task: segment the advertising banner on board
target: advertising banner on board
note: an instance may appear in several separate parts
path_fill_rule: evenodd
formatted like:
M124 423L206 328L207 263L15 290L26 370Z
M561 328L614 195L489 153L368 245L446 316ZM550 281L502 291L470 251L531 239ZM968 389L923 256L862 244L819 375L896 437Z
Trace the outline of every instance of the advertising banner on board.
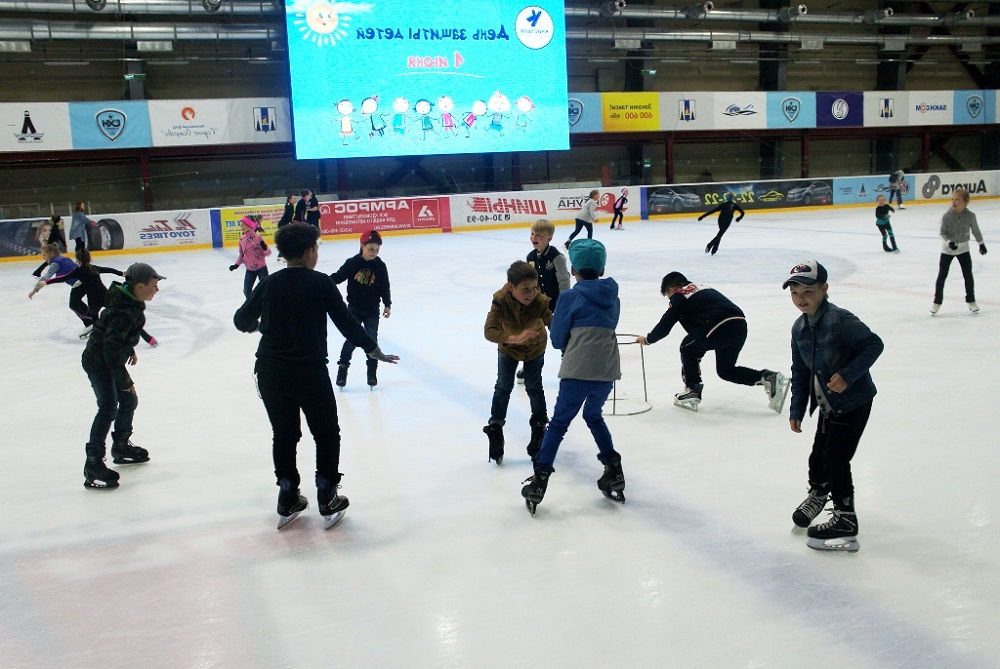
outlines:
M833 203L832 179L799 179L752 182L706 183L642 187L642 217L652 219L662 215L684 213L698 214L710 210L724 202L727 194L731 194L733 198L743 209L780 208L829 205Z
M23 103L0 103L0 151L44 151L67 150L73 147L70 127L69 104L64 102L50 103L25 102Z
M321 231L325 235L360 233L372 230L381 231L430 230L451 231L451 215L447 196L417 198L390 198L320 202Z

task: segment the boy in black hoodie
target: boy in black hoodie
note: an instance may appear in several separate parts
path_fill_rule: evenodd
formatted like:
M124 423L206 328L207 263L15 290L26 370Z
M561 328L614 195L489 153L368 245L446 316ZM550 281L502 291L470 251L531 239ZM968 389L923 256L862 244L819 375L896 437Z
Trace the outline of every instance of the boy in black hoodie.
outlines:
M389 318L391 314L390 284L386 264L378 257L383 240L377 231L371 230L360 235L360 252L346 261L331 277L336 285L347 281L347 304L350 312L371 338L377 342L380 304L385 306L380 313L382 317ZM356 346L348 338L344 343L338 362L337 386L342 387L346 385L348 369ZM378 360L369 357L366 361L367 367L367 383L372 388L377 385L377 370Z

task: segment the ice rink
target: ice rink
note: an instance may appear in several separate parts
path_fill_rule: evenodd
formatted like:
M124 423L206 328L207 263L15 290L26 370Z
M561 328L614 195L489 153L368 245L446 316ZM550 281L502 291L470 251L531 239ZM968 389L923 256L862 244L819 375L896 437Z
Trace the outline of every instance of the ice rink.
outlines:
M95 263L123 268L141 258L167 277L145 315L159 348L139 344L134 377L140 400L133 440L151 452L151 463L120 469L120 489L90 492L83 487L84 446L96 405L80 359L79 321L67 309L68 288L53 284L28 301L35 262L0 263L4 417L0 496L0 668L19 668L621 667L796 668L834 664L852 669L1000 667L1000 527L998 373L1000 202L972 200L991 255L973 255L980 315L966 310L960 269L953 263L941 313L929 315L940 244L936 231L947 204L912 205L892 218L901 254L883 253L871 208L779 212L752 210L731 228L714 258L702 251L716 231L714 218L627 222L623 232L595 226L609 250L607 273L621 284L621 334L646 334L666 309L659 279L672 269L719 289L746 311L750 333L741 364L790 370L789 328L799 314L780 285L795 262L816 257L829 269L831 301L854 312L885 340L885 352L871 371L880 394L854 463L861 550L857 554L812 552L789 518L806 493L806 462L816 421L807 417L800 435L767 408L764 391L719 381L711 352L706 358L704 400L698 414L672 406L672 395L680 391L679 330L643 351L651 412L608 418L627 480L625 505L608 502L594 485L601 472L593 440L579 417L563 443L546 496L534 518L525 509L519 488L532 469L523 449L529 436L527 399L520 385L511 400L504 467L487 462L486 424L496 371L496 347L482 338L483 321L508 265L530 251L527 228L410 237L387 234L382 253L392 279L393 315L381 323L380 346L402 358L396 367L381 365L377 390L368 392L358 351L346 392L338 393L347 517L327 533L316 510L312 441L304 437L298 461L310 507L293 525L277 533L269 425L251 376L258 336L236 332L231 315L242 302L243 270L228 272L232 249L98 257ZM639 403L643 386L638 345L623 346L622 409ZM328 240L321 246L319 269L330 273L359 248L354 240ZM559 357L550 347L544 374L549 411L555 403ZM331 325L329 352L335 361L343 339ZM555 242L562 244L571 226L559 226Z

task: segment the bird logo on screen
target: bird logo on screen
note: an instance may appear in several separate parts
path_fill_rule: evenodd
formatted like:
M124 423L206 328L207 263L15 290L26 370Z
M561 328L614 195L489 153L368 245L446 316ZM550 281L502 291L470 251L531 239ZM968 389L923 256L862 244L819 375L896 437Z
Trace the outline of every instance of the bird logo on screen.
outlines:
M374 5L345 2L328 2L324 0L294 0L286 9L303 40L311 42L319 47L333 45L346 36L353 15L370 12Z
M537 27L538 22L541 17L541 12L539 9L538 11L532 10L530 14L526 20L530 23L532 27Z

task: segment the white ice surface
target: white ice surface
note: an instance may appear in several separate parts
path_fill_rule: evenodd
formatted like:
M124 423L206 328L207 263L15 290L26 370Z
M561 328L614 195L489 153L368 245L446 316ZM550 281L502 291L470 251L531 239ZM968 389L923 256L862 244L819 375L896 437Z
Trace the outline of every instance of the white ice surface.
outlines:
M251 374L258 336L236 332L230 317L242 301L242 271L230 273L231 249L98 258L97 262L122 268L141 258L169 277L147 311L148 328L162 344L153 350L140 341L134 375L140 399L133 440L151 451L150 464L123 468L119 490L95 493L82 487L83 448L96 405L80 364L79 323L66 307L67 287L51 285L29 302L32 263L0 263L3 429L0 472L0 668L87 667L754 667L1000 667L1000 586L998 352L1000 301L996 255L974 258L981 314L969 315L956 262L939 316L929 314L939 249L936 229L945 205L911 206L892 217L902 254L884 254L871 208L781 213L752 211L730 230L715 258L701 251L715 232L714 221L629 222L621 233L598 224L596 234L609 247L608 273L621 284L621 333L647 333L665 309L658 282L671 269L720 289L747 312L750 334L740 362L752 367L790 368L789 328L798 314L780 283L798 260L818 257L831 271L831 300L854 312L885 340L886 351L872 370L880 394L854 463L861 546L859 554L817 554L792 527L790 514L806 493L806 461L816 420L809 418L798 436L767 407L763 390L720 382L707 355L704 401L698 414L671 405L680 388L677 332L644 352L651 412L608 419L627 477L626 505L611 504L598 493L596 448L581 419L570 428L538 516L529 516L518 491L527 475L528 402L520 385L511 400L504 467L489 463L484 433L496 371L496 349L482 337L483 321L508 264L530 251L527 229L387 238L382 253L393 281L393 317L381 322L380 346L403 359L396 367L381 365L378 390L368 392L358 351L346 392L337 394L342 430L343 492L352 502L344 522L324 533L312 483L313 444L305 436L298 457L310 508L291 526L277 533L269 425ZM639 348L623 345L622 395L631 401L642 393ZM988 243L1000 254L999 202L973 201ZM330 272L357 249L354 240L326 240L318 268ZM550 411L557 392L558 354L549 349L544 379ZM343 339L331 328L329 347L334 360Z

